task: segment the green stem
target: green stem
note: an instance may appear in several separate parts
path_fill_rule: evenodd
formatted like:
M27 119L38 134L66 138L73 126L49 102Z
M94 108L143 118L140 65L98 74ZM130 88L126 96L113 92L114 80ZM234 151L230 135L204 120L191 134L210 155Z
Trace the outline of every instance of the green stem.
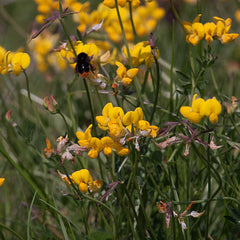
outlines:
M27 74L25 70L23 71L26 81L27 88L28 98L29 100L32 108L34 112L35 116L43 131L45 135L46 136L47 136L47 132L41 120L38 112L35 107L31 98L30 88L29 83L29 79Z
M160 86L160 73L159 64L155 56L153 56L155 61L157 74L157 80L155 94L154 104L153 107L152 112L149 123L151 124L153 120L154 115L156 111L156 107L157 105L159 92L161 91Z
M59 21L67 38L68 39L68 43L69 42L75 56L76 58L77 56L77 55L76 51L74 47L71 39L63 22L62 19L59 19Z
M222 101L222 99L218 86L213 72L212 67L209 68L210 70L211 77L214 85L214 87L220 100Z
M37 196L37 191L35 191L33 198L31 202L28 215L27 226L27 239L30 240L32 239L30 235L30 229L31 219L31 215L33 204L35 200L36 194Z
M17 237L18 239L23 240L25 239L23 238L16 232L10 228L5 225L1 223L0 224L0 228L3 228L7 230Z
M170 0L170 4L174 15L180 25L184 31L185 33L185 29L183 24L177 12L173 3L173 0Z
M110 211L109 212L112 216L114 221L113 228L114 236L114 240L118 239L117 228L117 221L115 216L111 209L105 204L102 202L89 196L85 194L82 194L82 197L91 201L97 204L103 206L106 210Z
M120 26L122 31L123 37L124 42L126 47L128 57L130 68L133 68L133 66L130 52L124 29L118 5L117 0L115 0L116 9ZM146 118L147 114L144 107L143 101L141 95L140 89L137 83L136 79L135 77L133 81L137 94L138 100L142 109Z
M89 104L91 114L93 129L93 134L96 135L96 124L95 119L94 108L91 92L89 90L88 84L85 78L83 78L84 85L87 93L87 96Z
M37 185L31 178L29 174L14 161L7 152L4 148L3 144L0 141L0 152L16 169L23 177L34 190L38 192L39 195L42 199L47 200L47 198L45 194Z
M130 19L131 23L134 36L135 41L137 36L136 30L134 24L132 10L132 3L133 2L129 1L129 5Z
M173 112L173 75L174 59L174 47L175 31L175 21L172 21L173 26L172 27L172 51L171 60L170 75L170 112Z

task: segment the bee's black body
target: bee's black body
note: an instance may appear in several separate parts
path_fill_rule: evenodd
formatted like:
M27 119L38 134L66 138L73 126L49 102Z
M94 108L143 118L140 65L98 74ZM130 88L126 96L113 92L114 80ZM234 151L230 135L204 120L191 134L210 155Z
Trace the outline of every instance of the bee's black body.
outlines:
M94 70L93 67L90 62L91 62L91 59L86 53L82 52L79 54L78 55L76 59L76 63L75 72L82 76L83 77L84 77L88 76L89 72Z

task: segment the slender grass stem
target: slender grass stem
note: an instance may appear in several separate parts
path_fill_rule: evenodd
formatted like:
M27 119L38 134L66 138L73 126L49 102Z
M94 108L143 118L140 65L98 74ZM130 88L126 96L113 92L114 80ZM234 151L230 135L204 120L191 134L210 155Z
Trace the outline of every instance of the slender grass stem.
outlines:
M174 60L174 47L175 31L175 21L172 21L172 48L171 62L170 73L170 110L172 113L173 109L173 76Z
M21 240L24 240L24 238L22 237L15 231L9 227L1 223L0 222L0 227L5 229L10 232L16 237Z
M124 42L126 47L128 57L130 68L134 68L133 67L130 51L127 40L123 25L118 5L117 0L115 0L116 9L120 26L122 31L123 37ZM136 78L135 77L133 81L137 94L138 100L143 111L145 116L147 116L143 102L141 95L141 93L140 89L136 80Z
M85 78L83 78L84 85L87 93L87 96L89 104L91 115L92 122L93 128L93 132L95 136L96 134L96 124L95 120L94 107L93 103L92 96L90 93L89 89L88 84Z
M45 126L44 126L37 110L36 109L34 104L33 103L30 92L29 79L27 74L25 70L23 72L26 80L26 84L28 96L29 101L34 112L35 116L43 131L46 137L47 135L48 137L47 132Z
M133 2L129 1L129 7L130 19L133 32L134 36L135 41L137 37L137 35L134 23L133 18L132 3Z
M154 103L153 107L152 112L149 123L151 124L153 120L155 112L156 112L156 107L157 105L159 92L161 91L160 86L160 73L159 64L155 56L154 57L154 58L156 66L157 77L156 86L155 94Z

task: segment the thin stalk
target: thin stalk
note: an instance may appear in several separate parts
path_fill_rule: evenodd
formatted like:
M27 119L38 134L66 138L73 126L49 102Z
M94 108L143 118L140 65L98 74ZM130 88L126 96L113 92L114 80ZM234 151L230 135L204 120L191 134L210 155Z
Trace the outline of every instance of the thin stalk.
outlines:
M207 195L209 200L211 197L211 172L210 168L211 170L209 163L210 165L210 157L209 159L210 154L209 149L211 148L208 148L207 150L207 154L208 170L208 195ZM206 210L206 224L205 235L205 239L209 238L208 237L209 220L210 210L210 202L208 202ZM208 136L210 142L210 135L209 137Z
M100 201L85 194L82 194L82 197L91 201L97 204L102 206L112 215L114 222L113 226L114 240L118 239L117 228L117 221L115 216L111 209L105 204L104 203Z
M31 178L29 174L22 168L12 159L8 153L4 148L3 144L0 141L0 153L9 161L12 166L16 168L16 169L23 177L34 190L37 191L41 199L47 200L47 198L45 194L37 185Z
M174 15L180 25L184 31L185 32L184 26L177 12L173 3L173 0L170 0L170 4Z
M83 78L84 85L87 93L87 96L89 104L91 115L92 120L93 130L94 135L96 135L96 125L95 120L94 107L93 103L92 96L90 93L89 88L87 82L85 78Z
M172 51L171 60L170 75L170 112L173 112L173 75L174 59L174 47L175 31L175 22L173 19L172 23L173 27L172 25Z
M32 100L30 92L29 79L27 74L25 70L23 71L26 81L27 88L28 98L29 100L32 108L34 112L35 116L43 131L45 135L46 136L47 136L47 132L44 125L43 124L40 118L39 114L34 105Z
M156 111L156 107L157 105L159 92L161 91L160 84L160 73L159 64L155 56L153 55L156 66L157 76L156 88L155 93L154 105L153 106L152 112L149 123L151 124L153 120L154 115Z
M77 55L76 51L74 47L71 39L63 22L62 19L59 19L59 21L67 38L69 42L75 56L76 58L77 56Z
M31 215L33 204L35 200L36 194L37 196L37 191L35 191L34 195L31 202L28 214L27 227L27 239L30 240L32 239L30 235L30 229L31 219Z
M149 69L147 69L145 73L144 78L141 89L141 94L144 94L146 88L147 78L148 80Z
M73 132L76 132L77 130L76 123L73 112L72 103L71 97L70 88L71 87L67 86L67 100L68 108L70 116L72 123Z
M132 3L133 2L129 1L129 7L130 19L131 23L134 36L135 41L137 36L137 35L134 23L133 19L132 8Z
M122 31L123 37L124 42L126 47L128 57L130 68L133 68L133 66L130 52L124 29L118 5L117 0L115 0L115 4L117 13L120 26ZM140 89L136 81L136 78L134 78L133 83L134 81L134 85L137 93L138 100L143 111L145 116L147 116L144 106L143 101L141 95Z
M211 76L213 83L215 89L220 100L222 101L221 93L220 93L216 80L211 66L210 69L209 68Z
M59 109L58 113L62 118L67 128L68 133L69 133L70 135L71 131L68 125L65 117Z
M24 238L23 238L16 232L10 228L5 225L1 223L0 222L0 227L5 229L10 232L14 235L16 235L14 236L21 240L24 240Z

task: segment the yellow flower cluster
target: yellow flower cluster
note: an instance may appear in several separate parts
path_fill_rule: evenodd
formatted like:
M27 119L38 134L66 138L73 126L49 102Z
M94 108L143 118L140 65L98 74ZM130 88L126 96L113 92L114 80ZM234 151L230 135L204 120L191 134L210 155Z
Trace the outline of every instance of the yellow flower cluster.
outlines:
M205 100L201 98L196 99L197 95L196 93L193 97L192 101L192 105L191 107L187 106L182 106L180 109L181 114L191 122L195 123L199 123L204 116L207 116L212 124L214 124L218 122L218 116L221 112L222 108L220 103L216 99L214 96L212 99Z
M84 193L87 193L89 189L90 191L91 192L96 192L100 189L102 184L102 180L97 180L93 181L92 177L87 169L82 169L72 173L71 177L70 175L69 177L73 183L77 184L80 191ZM59 172L58 172L61 177L67 184L71 185L71 183L66 175L64 175Z
M120 156L126 155L131 151L123 145L128 141L135 139L134 143L136 148L139 149L138 142L141 137L149 137L153 138L157 136L157 133L159 129L157 126L152 125L147 121L143 120L143 113L140 107L137 108L133 111L128 111L125 115L122 107L113 107L112 103L107 103L104 107L102 111L102 115L96 116L96 120L100 129L107 131L109 136L106 136L100 139L95 137L91 136L92 124L87 128L85 132L79 131L76 134L78 140L78 144L82 147L89 149L88 156L91 158L96 158L103 149L104 155L110 156L113 150Z
M39 24L43 24L45 19L52 15L52 12L60 10L59 9L59 1L57 0L34 0L37 5L38 5L37 9L39 13L36 17L35 19ZM77 12L84 11L85 9L89 9L90 4L87 2L83 4L78 2L77 0L62 0L61 3L64 10L67 6L70 10Z
M7 51L2 47L0 45L0 74L6 74L10 72L15 74L18 76L23 70L27 69L30 64L30 58L28 54L23 52L15 52Z
M33 56L37 64L37 67L39 71L44 72L49 68L47 67L52 67L56 69L58 71L64 70L67 66L65 61L62 57L59 52L55 51L53 51L55 45L59 40L59 35L57 34L52 34L49 32L45 30L44 32L40 34L37 38L31 40L29 44L29 48L30 48L33 54Z
M100 23L104 18L103 27L108 35L109 39L114 42L118 42L122 41L122 31L119 22L116 10L108 7L101 3L96 10L90 12L86 9L78 14L73 15L74 20L79 23L78 30L82 33L86 32L86 28L90 28L95 25ZM141 37L151 33L156 26L158 21L164 17L165 13L164 9L159 7L155 1L150 3L146 3L146 5L140 6L136 8L133 8L133 20L135 27L137 35ZM122 20L125 33L128 41L133 41L134 37L130 19L129 7L124 4L122 5L126 6L119 9Z
M138 7L140 4L140 0L117 0L118 5L121 7L125 7L127 3L127 2L131 2L132 6L134 7ZM115 0L104 0L103 3L106 6L110 8L114 8L116 7L115 2Z
M214 22L208 22L204 24L200 23L199 20L200 20L201 14L199 14L193 21L192 23L185 21L183 23L184 28L186 32L186 41L194 46L198 44L204 37L207 42L209 46L215 38L216 39L220 40L222 44L226 44L230 42L235 40L239 35L240 34L233 33L229 33L231 26L232 21L229 17L225 20L221 18L217 17L213 17Z
M138 72L138 68L134 68L127 70L125 66L121 63L117 61L116 64L118 67L117 72L116 70L118 78L121 84L122 83L125 87L129 86L133 79L137 74Z
M132 61L133 67L136 67L140 65L141 63L142 65L144 62L148 69L149 68L151 67L154 61L153 55L151 49L151 47L149 41L143 41L141 42L140 42L135 45L130 45L130 53ZM123 52L127 59L128 59L128 56L126 47L124 47L123 50ZM157 58L159 58L160 54L157 48Z

